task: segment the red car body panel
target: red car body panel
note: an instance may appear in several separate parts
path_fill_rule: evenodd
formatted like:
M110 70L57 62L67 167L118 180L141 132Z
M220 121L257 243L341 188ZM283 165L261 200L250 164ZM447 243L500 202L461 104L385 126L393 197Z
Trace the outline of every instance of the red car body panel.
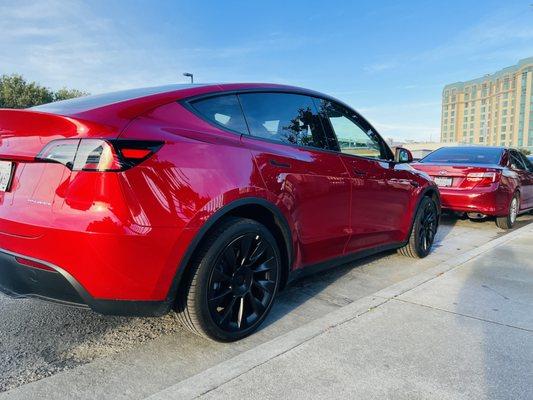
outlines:
M185 107L179 100L209 93L248 90L288 91L315 96L324 96L312 91L284 86L260 84L232 84L190 87L124 100L90 109L63 110L62 115L34 110L0 110L0 160L14 161L15 170L10 190L0 193L0 250L41 262L60 272L79 290L92 299L154 302L173 301L170 297L195 247L212 222L224 213L241 204L263 205L274 210L286 240L290 271L366 250L389 246L397 247L407 240L418 201L429 192L439 196L435 186L426 176L407 165L343 156L336 152L284 145L226 131L204 120ZM61 164L40 162L34 158L49 141L64 138L96 138L124 140L157 140L165 143L154 155L135 167L120 172L73 171ZM362 178L359 171L364 170L368 177Z

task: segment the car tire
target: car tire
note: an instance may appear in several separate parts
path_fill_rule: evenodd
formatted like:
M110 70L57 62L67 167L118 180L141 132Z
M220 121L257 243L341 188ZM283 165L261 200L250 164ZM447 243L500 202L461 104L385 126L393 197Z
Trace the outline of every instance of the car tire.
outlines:
M409 238L409 239L406 245L398 249L399 253L405 256L413 258L425 258L429 253L433 244L438 227L439 218L437 206L436 202L431 197L424 197L421 201L417 210Z
M507 230L512 229L517 219L520 207L520 198L517 192L511 200L509 205L508 214L505 216L500 217L496 217L496 225L501 229Z
M193 333L216 341L227 342L239 340L253 333L261 324L269 313L280 284L281 270L281 257L275 238L265 226L251 219L229 217L212 230L201 244L192 261L190 272L184 286L184 291L178 299L177 310L179 319Z

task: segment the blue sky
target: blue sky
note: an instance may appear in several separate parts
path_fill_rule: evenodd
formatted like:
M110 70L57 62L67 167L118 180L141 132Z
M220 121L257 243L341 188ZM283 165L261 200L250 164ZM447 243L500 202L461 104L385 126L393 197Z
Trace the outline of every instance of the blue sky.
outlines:
M440 100L442 87L447 83L474 78L516 63L519 59L533 56L533 6L531 1L412 1L408 2L376 1L214 1L154 1L0 0L0 73L17 73L54 89L66 86L97 93L126 88L185 82L182 72L191 70L198 82L271 82L292 84L322 91L344 100L360 111L387 137L422 140L438 138L440 129Z

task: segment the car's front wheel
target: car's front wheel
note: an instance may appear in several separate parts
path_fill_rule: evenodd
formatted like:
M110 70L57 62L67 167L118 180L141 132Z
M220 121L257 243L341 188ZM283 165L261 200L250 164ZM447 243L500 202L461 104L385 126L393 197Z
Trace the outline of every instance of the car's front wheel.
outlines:
M421 201L419 205L407 244L398 250L400 254L414 258L424 258L429 254L435 238L438 227L439 217L438 209L435 200L429 197L424 197Z
M267 228L254 220L230 217L226 219L211 232L203 242L193 261L188 279L178 305L178 314L184 324L194 333L219 341L234 341L244 338L256 330L265 319L270 310L279 287L281 272L281 257L276 241Z
M498 217L496 219L496 224L499 228L507 230L512 228L514 225L518 216L519 211L520 207L520 198L517 192L511 200L509 206L508 213L506 216Z

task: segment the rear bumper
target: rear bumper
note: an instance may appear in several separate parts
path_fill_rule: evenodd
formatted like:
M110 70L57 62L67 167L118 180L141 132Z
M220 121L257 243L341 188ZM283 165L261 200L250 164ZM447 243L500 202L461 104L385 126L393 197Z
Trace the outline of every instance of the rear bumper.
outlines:
M507 215L509 202L509 193L500 187L496 188L464 190L440 188L442 207L443 209L461 212L478 212L486 215L495 216L502 216Z
M0 249L0 291L11 297L18 298L31 297L76 307L89 308L99 313L110 315L145 316L157 316L162 315L169 311L171 305L169 301L134 301L97 299L91 296L70 274L59 267L41 260L37 260L26 256ZM44 265L51 270L46 270L25 265L18 262L17 258L22 258L34 261Z

